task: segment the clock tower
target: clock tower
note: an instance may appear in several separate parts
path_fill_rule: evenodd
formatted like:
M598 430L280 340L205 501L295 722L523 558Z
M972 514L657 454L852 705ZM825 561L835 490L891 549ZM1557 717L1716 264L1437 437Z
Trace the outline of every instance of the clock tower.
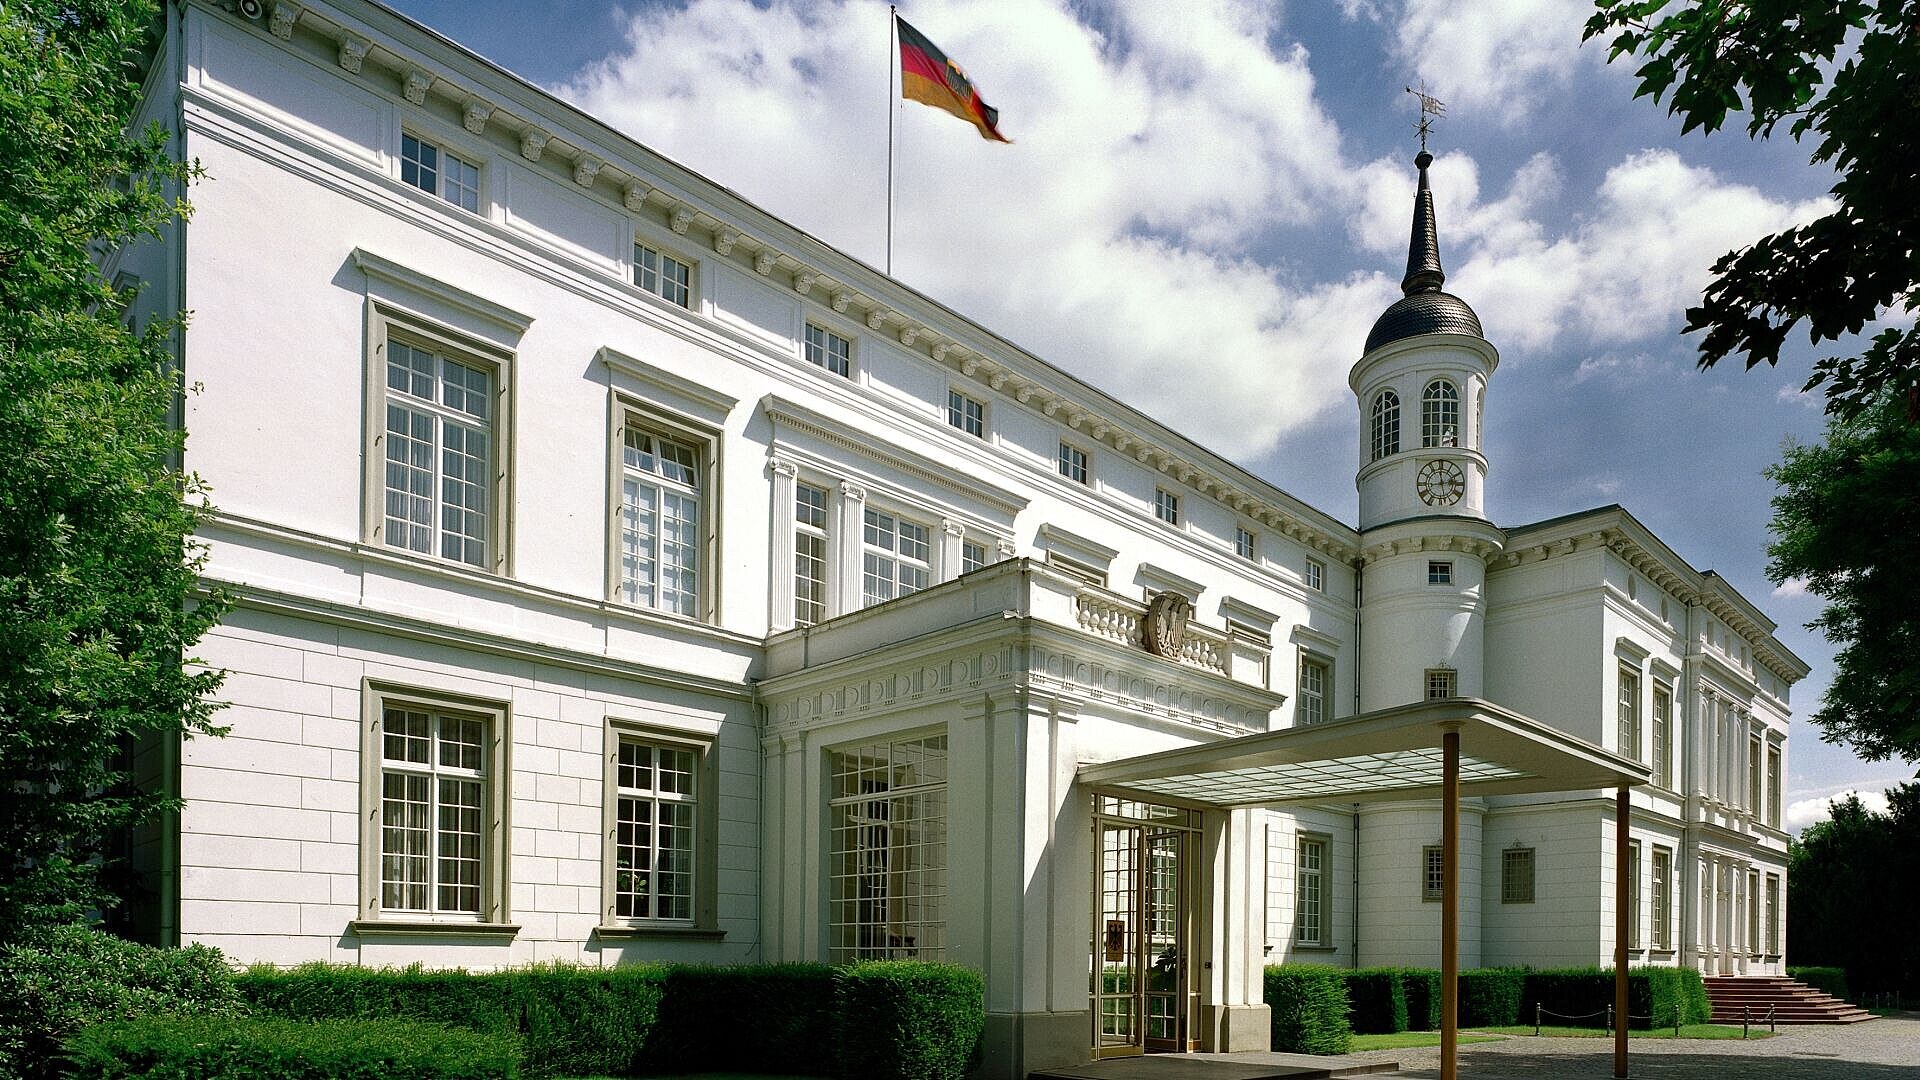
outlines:
M1485 518L1484 397L1499 354L1483 336L1478 317L1464 300L1444 291L1433 196L1427 172L1433 158L1423 149L1415 159L1418 181L1403 295L1376 320L1348 379L1359 409L1359 466L1356 476L1363 555L1361 710L1411 703L1432 696L1484 696L1482 669L1485 565L1501 546L1503 534ZM1366 614L1390 612L1392 618L1366 619Z

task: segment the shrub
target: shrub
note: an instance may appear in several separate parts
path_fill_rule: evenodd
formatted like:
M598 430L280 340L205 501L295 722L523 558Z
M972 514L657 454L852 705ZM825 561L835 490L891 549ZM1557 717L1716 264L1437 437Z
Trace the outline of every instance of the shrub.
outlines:
M1842 1000L1849 1000L1851 996L1845 968L1829 966L1789 966L1786 970L1789 977Z
M1517 1023L1527 972L1521 969L1505 968L1489 968L1460 972L1458 978L1458 1021L1462 1027L1483 1027L1510 1026Z
M834 1038L839 1076L891 1080L944 1080L964 1075L974 1057L984 1026L984 982L978 973L957 966L911 961L881 961L837 969L834 973Z
M40 931L0 949L0 1080L46 1077L63 1040L91 1023L157 1015L178 1011L219 1018L237 1016L245 1011L230 969L219 951L202 946L168 950L137 944L94 929L74 925Z
M518 1075L518 1047L512 1038L451 1029L442 1025L401 1020L317 1021L164 1016L101 1024L86 1029L67 1042L68 1072L72 1080L117 1080L152 1077L204 1080L510 1080Z
M1438 1030L1441 1025L1441 1009L1442 997L1439 972L1435 969L1407 968L1400 971L1408 1017L1408 1029L1413 1030Z
M1350 1007L1350 1021L1353 1032L1365 1034L1388 1034L1404 1032L1409 1028L1409 1005L1400 968L1369 968L1342 970Z
M1536 1005L1561 1018L1574 1018L1574 1026L1602 1027L1606 1009L1615 1001L1613 968L1587 967L1527 972L1519 1023L1533 1023ZM1699 973L1689 968L1643 967L1628 969L1628 1026L1637 1029L1670 1027L1678 1011L1680 1023L1704 1023L1710 1018L1710 1006ZM1556 1017L1549 1014L1548 1022L1556 1022Z
M283 971L257 966L239 977L240 990L261 1012L297 1020L396 1018L438 1022L475 1033L518 1038L522 1044L527 1076L632 1074L659 1015L665 970L648 966L605 968L552 964L484 973L448 970L362 968L314 963Z
M794 964L732 967L676 966L665 970L659 1020L644 1048L643 1059L647 1072L665 1074L717 1071L831 1076L834 1071L834 1041L835 994L834 969L824 964Z
M1272 1027L1271 1047L1274 1051L1319 1054L1344 1054L1350 1050L1352 1031L1348 1018L1349 1006L1345 982L1339 969L1314 965L1283 965L1265 968L1263 997L1270 1010Z

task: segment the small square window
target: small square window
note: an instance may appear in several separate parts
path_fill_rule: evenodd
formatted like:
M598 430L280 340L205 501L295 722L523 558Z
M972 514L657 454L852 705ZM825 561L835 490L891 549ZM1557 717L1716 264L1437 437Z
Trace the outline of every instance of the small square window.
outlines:
M404 183L411 185L471 212L479 212L479 166L411 134L403 133L401 152L401 177Z
M962 573L970 572L983 567L987 564L987 546L982 543L968 541L962 543Z
M1177 526L1180 522L1180 503L1179 496L1164 489L1156 489L1155 508L1156 517L1169 524Z
M1305 583L1308 588L1318 591L1324 589L1325 564L1319 560L1307 559L1305 566Z
M1235 536L1235 549L1238 556L1251 560L1257 558L1257 539L1254 533L1244 528L1236 527Z
M1085 452L1062 441L1059 445L1058 458L1058 470L1061 475L1080 484L1087 484L1089 480L1088 457Z
M1454 669L1443 668L1427 670L1425 674L1426 700L1442 700L1457 697L1457 673Z
M949 425L977 438L984 438L984 404L956 390L949 390L947 419Z
M1438 901L1443 898L1444 886L1444 848L1437 845L1423 847L1422 901Z
M1449 585L1453 583L1453 563L1449 561L1436 561L1428 561L1427 568L1427 584L1432 585Z
M687 263L642 244L636 244L634 252L634 285L684 309L691 306L691 266Z
M806 328L805 357L807 361L841 377L851 377L851 344L850 340L816 325L809 323Z
M1535 879L1534 848L1511 848L1501 852L1501 902L1505 904L1530 903L1535 902Z

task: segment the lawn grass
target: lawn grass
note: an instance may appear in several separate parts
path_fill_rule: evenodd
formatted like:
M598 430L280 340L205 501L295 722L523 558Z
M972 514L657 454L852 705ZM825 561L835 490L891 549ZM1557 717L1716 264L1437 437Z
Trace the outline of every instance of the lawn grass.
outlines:
M1681 1026L1679 1037L1684 1039L1737 1040L1742 1039L1742 1028L1736 1025L1690 1024ZM1612 1038L1612 1033L1599 1028L1585 1028L1544 1026L1538 1030L1542 1036L1585 1038ZM1674 1029L1670 1027L1648 1030L1629 1030L1631 1039L1675 1039ZM1530 1025L1517 1025L1473 1030L1518 1036L1534 1036L1535 1028ZM1749 1029L1748 1039L1762 1039L1772 1037L1764 1026L1757 1025Z
M821 1080L817 1077L807 1077L783 1074L756 1074L725 1072L711 1073L689 1074L655 1078L653 1080ZM581 1077L577 1078L561 1078L561 1080L623 1080L623 1078L605 1077Z
M1436 1031L1410 1031L1390 1034L1355 1034L1352 1038L1351 1051L1355 1052L1437 1046L1440 1042L1440 1033ZM1459 1040L1462 1044L1469 1043L1499 1041L1499 1037L1491 1034L1475 1034L1461 1033Z

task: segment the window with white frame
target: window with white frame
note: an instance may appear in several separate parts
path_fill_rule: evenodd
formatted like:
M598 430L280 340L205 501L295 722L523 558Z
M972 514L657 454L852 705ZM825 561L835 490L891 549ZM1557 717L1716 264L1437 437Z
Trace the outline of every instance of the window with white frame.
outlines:
M1449 380L1435 379L1426 386L1422 400L1422 447L1455 447L1459 445L1459 393L1457 387Z
M1257 539L1256 534L1246 528L1237 526L1235 532L1235 551L1238 556L1245 559L1252 560L1257 559Z
M1453 565L1452 561L1430 560L1427 564L1427 585L1449 585L1453 583Z
M629 417L624 424L620 496L618 597L625 602L687 616L700 616L699 594L701 535L701 452L690 439L665 435L638 425L636 418Z
M851 356L852 344L849 339L809 322L806 326L804 355L807 361L845 379L851 377Z
M828 534L827 493L824 489L798 482L795 486L795 624L801 626L813 625L825 619L827 614L827 568Z
M1381 391L1375 398L1371 408L1371 460L1379 460L1398 452L1400 448L1400 432L1399 423L1400 405L1397 393L1389 389Z
M828 957L834 963L887 959L941 960L945 953L947 882L947 739L944 732L879 741L832 752L829 761L830 894L828 918Z
M1060 442L1058 448L1057 466L1059 474L1082 485L1089 483L1088 455L1083 451L1065 442Z
M1299 944L1315 946L1325 944L1325 894L1327 841L1322 837L1297 836L1296 852L1295 939Z
M926 589L931 577L931 529L927 526L909 521L884 511L868 508L864 513L863 556L863 605L872 605Z
M1672 695L1664 684L1656 682L1653 693L1652 724L1652 780L1659 787L1672 788L1672 779L1670 774L1672 707Z
M1762 939L1760 881L1760 875L1756 872L1749 871L1745 877L1747 950L1750 955L1760 955Z
M984 403L956 390L949 389L947 415L949 425L975 438L984 438Z
M1535 871L1534 848L1516 847L1501 851L1501 903L1506 904L1533 903L1535 898Z
M1747 777L1748 797L1746 805L1751 812L1758 813L1763 804L1762 778L1763 744L1761 738L1756 735L1749 738L1747 758Z
M698 839L696 821L699 754L691 747L660 745L623 736L618 745L614 788L615 800L613 914L620 919L692 922L695 911L695 852Z
M1623 665L1618 668L1616 718L1616 752L1622 756L1641 761L1640 740L1640 678L1637 669Z
M1767 751L1767 799L1766 822L1774 828L1781 828L1781 751L1778 745L1769 745Z
M982 568L988 564L988 549L986 544L973 541L963 541L961 548L961 572L965 573Z
M1429 845L1422 848L1422 901L1441 901L1444 893L1444 848L1438 845Z
M1673 858L1671 849L1655 846L1652 851L1651 874L1651 911L1653 947L1657 950L1672 950L1671 909Z
M385 344L383 395L381 537L387 545L485 568L498 562L495 554L496 450L498 365L427 339L399 335L389 327Z
M1766 877L1765 912L1765 952L1770 955L1780 954L1779 916L1780 876L1769 873Z
M362 757L362 871L363 909L369 918L466 922L500 921L504 907L503 856L501 837L505 773L497 754L505 739L505 708L369 685L364 695L368 719Z
M479 212L479 165L409 133L403 133L400 162L402 181L471 212Z
M635 286L682 308L691 308L692 268L690 264L642 243L636 243L634 249L633 278Z
M1457 672L1452 668L1428 669L1424 676L1426 700L1439 700L1457 697Z
M1296 696L1296 726L1305 726L1324 722L1327 718L1327 693L1330 680L1330 666L1326 661L1303 655L1300 663L1298 692Z
M1160 520L1171 525L1180 525L1180 499L1178 495L1163 488L1157 488L1155 496L1155 516Z
M1305 563L1305 571L1304 578L1306 587L1318 591L1324 590L1326 565L1319 560L1308 558Z
M1642 891L1641 870L1641 846L1639 840L1629 840L1626 869L1628 902L1630 906L1628 917L1628 949L1639 949L1643 946L1640 916Z

